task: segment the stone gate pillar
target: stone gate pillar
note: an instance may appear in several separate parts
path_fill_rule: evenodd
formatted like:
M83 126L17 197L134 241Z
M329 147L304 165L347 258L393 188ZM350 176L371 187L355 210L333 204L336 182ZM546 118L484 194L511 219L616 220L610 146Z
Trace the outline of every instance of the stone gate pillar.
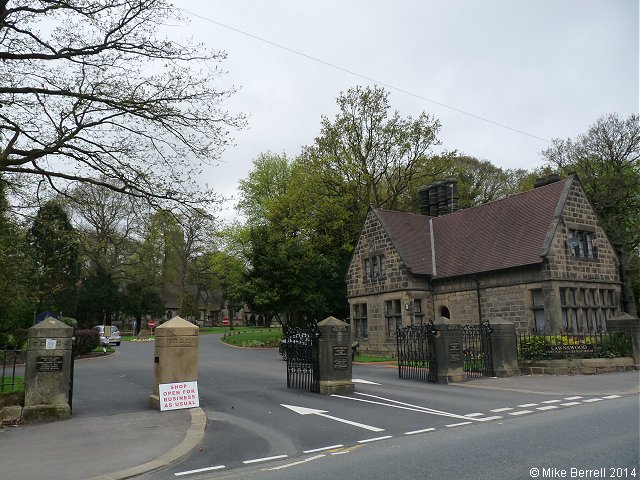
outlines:
M463 334L460 324L451 324L449 319L442 317L433 322L437 332L435 342L435 347L437 362L437 374L438 382L443 384L461 382L466 378L464 367Z
M342 394L355 392L355 388L352 379L352 359L351 336L351 325L333 317L330 317L318 323L318 329L320 334L319 343L319 382L321 394Z
M199 327L178 316L155 328L154 371L154 375L152 393L150 397L150 407L160 410L159 388L160 384L194 381L198 381L198 361Z
M48 318L28 329L28 347L25 374L25 399L22 420L26 423L50 421L68 419L71 415L69 400L71 376L73 328L52 317Z
M521 374L518 363L518 348L515 327L513 323L503 319L498 318L491 321L491 326L493 330L490 338L494 373L496 377L501 377L518 376Z

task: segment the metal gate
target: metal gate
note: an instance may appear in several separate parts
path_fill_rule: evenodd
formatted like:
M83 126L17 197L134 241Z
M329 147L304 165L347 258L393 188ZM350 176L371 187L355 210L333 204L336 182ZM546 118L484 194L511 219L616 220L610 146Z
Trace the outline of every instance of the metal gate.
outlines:
M73 397L74 375L75 362L76 346L76 338L77 337L73 336L71 342L70 368L69 387L68 399L68 403L70 408L70 414L72 414L73 408Z
M437 382L437 366L435 344L435 336L437 332L432 322L426 324L401 327L396 328L398 371L399 377L405 379L412 379L433 382Z
M318 347L319 335L317 324L313 323L303 327L284 327L284 347L283 352L287 365L287 388L301 389L313 392L319 392L319 351Z
M474 325L462 325L463 339L464 363L464 368L467 378L492 377L494 374L491 344L491 334L493 330L488 322Z

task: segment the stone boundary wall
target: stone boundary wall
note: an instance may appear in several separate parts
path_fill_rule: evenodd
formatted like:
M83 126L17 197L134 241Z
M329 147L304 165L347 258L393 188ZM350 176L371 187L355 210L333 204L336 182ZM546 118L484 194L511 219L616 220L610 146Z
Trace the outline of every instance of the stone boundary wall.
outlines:
M577 359L540 360L522 361L519 362L520 370L523 375L537 375L541 374L550 375L561 375L580 374L587 375L631 371L635 370L633 359L629 357L622 357L618 358L599 358Z

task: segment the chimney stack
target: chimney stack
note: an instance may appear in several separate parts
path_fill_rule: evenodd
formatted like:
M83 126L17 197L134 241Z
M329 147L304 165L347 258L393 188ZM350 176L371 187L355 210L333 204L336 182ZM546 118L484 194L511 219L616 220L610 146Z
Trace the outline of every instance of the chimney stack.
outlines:
M423 215L428 215L434 217L440 216L458 210L458 200L457 179L451 178L444 181L432 183L430 186L421 186L418 190L420 206L420 210Z

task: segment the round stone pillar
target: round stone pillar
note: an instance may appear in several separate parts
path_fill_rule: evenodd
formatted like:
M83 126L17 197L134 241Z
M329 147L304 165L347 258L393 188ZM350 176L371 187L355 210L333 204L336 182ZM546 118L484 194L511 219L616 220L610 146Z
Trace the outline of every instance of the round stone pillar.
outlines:
M48 317L28 330L28 346L25 375L25 401L22 416L23 422L28 423L68 419L71 415L70 401L72 353L72 342L73 328L52 317Z
M155 328L154 369L154 376L152 393L150 397L150 407L160 409L159 389L161 384L198 381L198 361L199 327L179 317L174 318Z

